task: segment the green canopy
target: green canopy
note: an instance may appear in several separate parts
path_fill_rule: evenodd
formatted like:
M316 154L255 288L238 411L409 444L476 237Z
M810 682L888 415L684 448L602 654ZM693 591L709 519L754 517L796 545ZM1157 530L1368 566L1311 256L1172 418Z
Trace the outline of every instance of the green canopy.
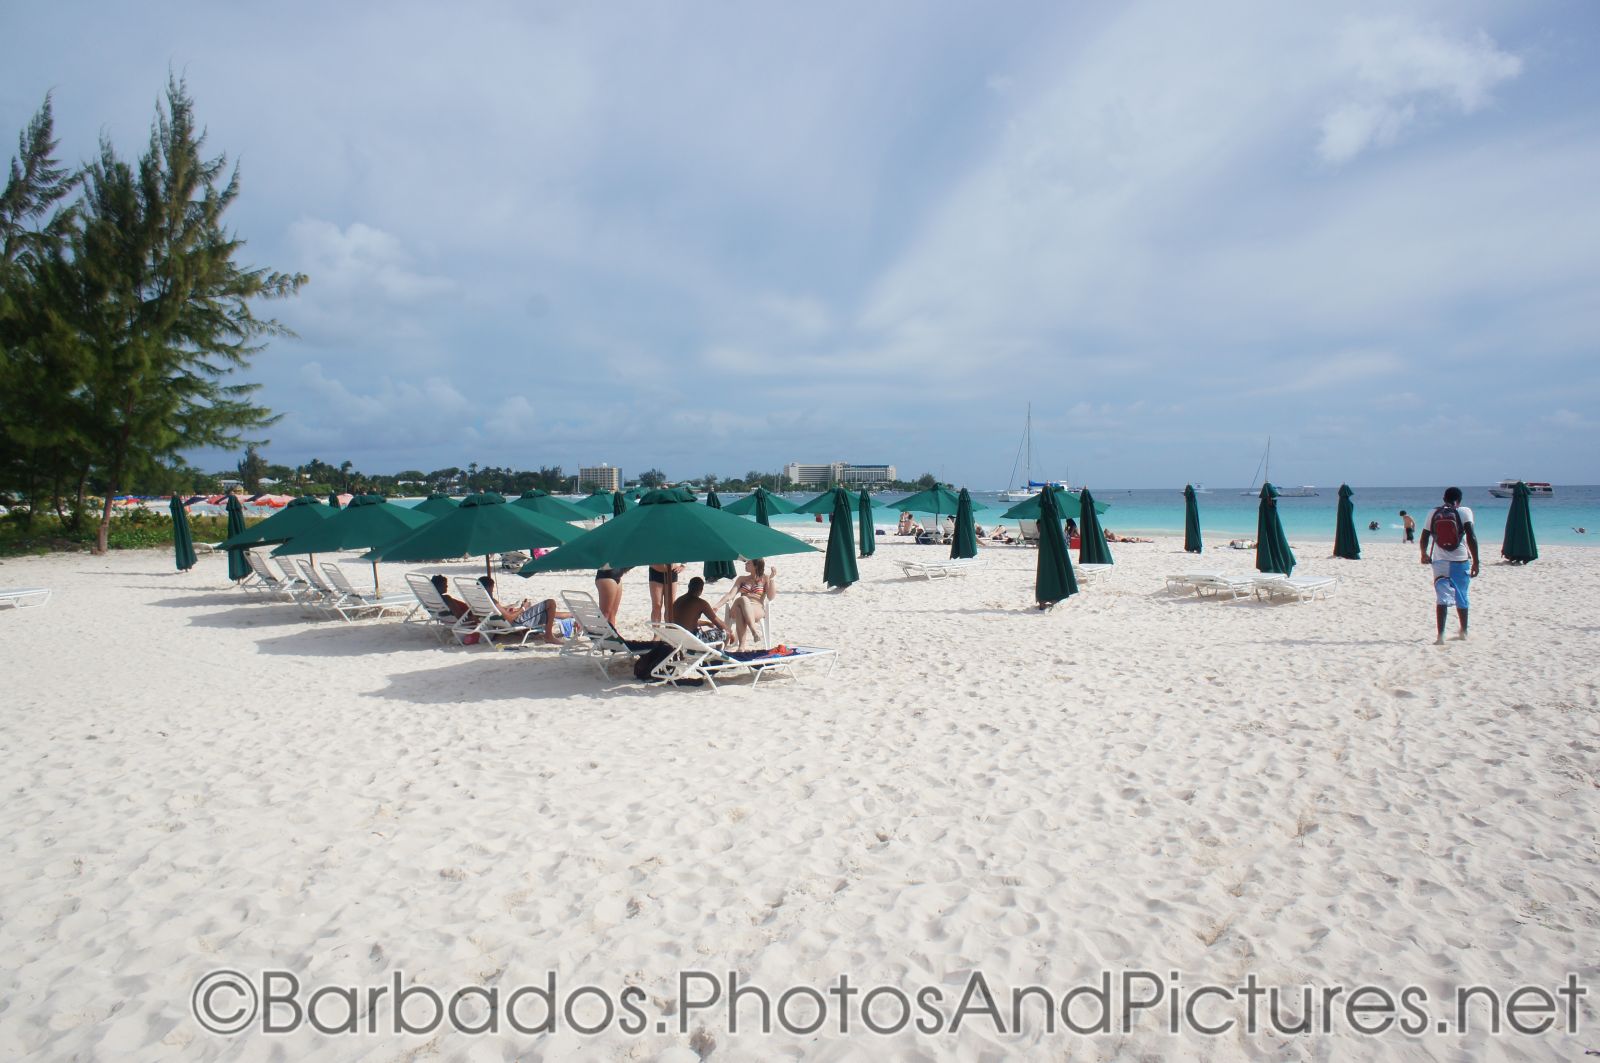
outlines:
M793 512L808 514L826 513L831 514L833 510L835 488L830 488L814 498L796 507ZM874 500L867 490L861 489L860 497L867 500L867 505L872 508L886 509L891 508L888 504L880 501Z
M978 550L973 515L973 504L968 489L963 487L958 495L955 526L950 553L952 559L976 558Z
M1353 493L1349 485L1344 484L1339 487L1336 521L1336 529L1333 552L1335 557L1358 561L1361 556L1354 515Z
M321 553L386 546L435 519L429 515L388 502L380 495L353 496L348 505L319 524L309 527L273 550L273 556ZM377 568L373 561L374 590L379 590Z
M246 527L243 509L238 496L230 492L226 503L228 539L243 533ZM228 566L228 578L232 581L237 582L248 577L252 571L242 548L227 548Z
M709 584L722 579L733 579L737 575L733 560L705 561L703 576L705 582ZM705 504L709 509L722 510L721 500L713 487L706 493Z
M303 495L292 500L283 508L236 535L232 535L222 543L222 548L230 549L283 542L304 530L329 518L333 512L317 498Z
M1186 485L1184 492L1185 502L1185 537L1184 548L1186 552L1199 554L1203 551L1203 546L1199 518L1197 498L1193 485Z
M1277 489L1267 481L1260 488L1256 556L1257 571L1291 575L1296 561L1287 541L1277 510Z
M958 497L943 485L939 485L888 504L888 507L900 511L916 513L933 514L936 518L943 515L955 515L959 501ZM971 502L972 511L986 510L988 507L981 503Z
M1078 529L1080 538L1079 564L1112 564L1114 561L1098 517L1098 511L1090 492L1085 486L1080 493Z
M872 514L873 502L868 492L862 488L858 501L859 525L859 552L861 557L872 556L875 552L875 532Z
M193 546L193 539L185 508L181 497L174 495L171 500L170 507L173 524L173 538L175 557L175 566L177 571L187 571L196 565L197 559Z
M850 493L840 486L832 491L834 503L824 568L824 579L829 586L844 589L859 579L852 522L852 507Z
M597 491L573 505L592 516L609 516L613 514L614 503L610 492Z
M1514 486L1512 503L1508 512L1501 553L1506 560L1514 564L1524 564L1535 560L1539 557L1531 516L1530 494L1526 483L1520 481Z
M459 503L451 497L442 493L432 493L425 499L412 508L416 511L424 513L437 517L445 514L455 509Z
M533 490L524 493L510 504L515 507L523 509L565 522L587 521L593 519L593 514L568 501L554 496L543 490Z
M1042 497L1044 490L1039 493L1013 506L1002 514L1002 519L1038 519ZM1065 517L1080 512L1081 500L1078 493L1068 491L1059 485L1053 485L1049 489L1056 497L1057 510ZM1108 507L1106 503L1094 502L1096 513L1104 514Z
M741 516L754 515L757 523L770 527L770 515L774 513L784 514L795 512L798 507L780 496L767 491L764 487L758 486L755 490L743 498L724 507L722 512Z
M1038 522L1040 536L1035 584L1035 597L1040 609L1046 609L1078 592L1078 586L1073 572L1055 492L1042 492Z
M432 520L401 538L372 551L368 556L372 560L411 562L481 555L485 557L486 569L492 577L489 555L532 547L553 547L576 539L584 533L562 520L507 503L503 496L491 491L468 495L452 512Z
M340 510L339 496L337 491L330 491L328 498L328 504L331 509L336 511Z

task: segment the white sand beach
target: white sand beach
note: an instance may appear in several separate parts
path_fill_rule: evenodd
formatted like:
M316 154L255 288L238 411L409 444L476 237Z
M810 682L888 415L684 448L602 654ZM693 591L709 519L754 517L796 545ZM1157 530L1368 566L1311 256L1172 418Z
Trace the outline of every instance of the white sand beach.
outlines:
M0 843L0 1057L135 1060L889 1059L1552 1060L1600 1048L1600 1000L1583 1002L1584 1033L1400 1036L1164 1033L1158 1010L1125 1035L1049 1034L1036 1008L1013 1033L973 1020L957 1034L838 1035L755 1032L755 1007L730 1034L722 1007L697 1012L679 1033L681 969L731 970L776 994L790 985L943 986L949 1012L972 972L982 972L1009 1019L1012 987L1097 984L1102 970L1181 971L1181 983L1425 987L1438 1016L1457 985L1600 983L1600 628L1594 602L1600 551L1556 546L1526 569L1490 563L1474 586L1473 639L1433 647L1431 580L1410 545L1367 541L1362 562L1329 560L1329 544L1294 540L1302 572L1340 577L1332 599L1303 604L1204 601L1165 593L1165 573L1202 568L1247 573L1252 555L1214 547L1198 561L1168 539L1115 546L1116 569L1049 614L1030 609L1034 551L993 547L979 572L939 582L902 580L892 560L942 551L890 543L861 564L862 581L842 594L823 587L821 553L780 559L775 639L840 649L832 675L694 690L653 688L545 650L444 649L421 628L392 621L316 622L228 587L220 554L179 575L161 550L5 561L0 586L50 586L46 608L2 612L4 833ZM545 985L642 988L651 1025L644 1033L425 1035L210 1034L189 1011L196 981L217 969L293 971L307 987L384 985L394 974L433 987ZM632 635L646 635L645 574L630 573L621 610ZM532 597L593 587L586 573L527 580ZM393 590L412 565L382 567Z

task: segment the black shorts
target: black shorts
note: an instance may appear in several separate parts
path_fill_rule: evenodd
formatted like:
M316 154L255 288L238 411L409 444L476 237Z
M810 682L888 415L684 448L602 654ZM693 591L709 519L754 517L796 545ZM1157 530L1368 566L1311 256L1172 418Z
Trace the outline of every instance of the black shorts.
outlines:
M626 569L603 568L596 571L595 578L597 582L603 579L612 581L619 584Z
M666 584L666 574L659 571L652 567L649 571L649 582L659 584Z

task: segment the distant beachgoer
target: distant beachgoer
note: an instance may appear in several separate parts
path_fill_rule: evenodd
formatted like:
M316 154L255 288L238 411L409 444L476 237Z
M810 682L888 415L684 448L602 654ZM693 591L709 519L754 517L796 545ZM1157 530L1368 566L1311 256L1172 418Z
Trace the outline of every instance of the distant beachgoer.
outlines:
M1147 538L1129 537L1123 537L1118 535L1109 529L1105 529L1104 533L1105 537L1108 542L1128 543L1151 543L1153 540Z
M1407 513L1408 512L1403 510L1398 513L1403 518L1404 526L1404 542L1410 543L1415 541L1415 531L1416 523L1414 518Z
M914 519L908 511L902 511L899 516L897 528L897 534L902 535L906 535L913 534L912 527L914 523Z
M599 568L595 574L595 583L599 609L601 613L615 630L617 626L617 617L622 596L622 578L628 569Z
M1581 526L1575 527L1572 529L1578 534L1586 534L1586 528Z
M468 613L468 606L462 601L449 593L448 579L442 574L436 574L431 577L431 582L442 598L445 604L452 614L458 619Z
M711 606L703 599L704 580L698 576L690 579L686 593L677 598L672 607L672 623L691 632L698 632L707 625L726 636L726 629Z
M651 620L652 624L661 622L669 604L666 600L666 584L669 573L674 577L686 567L680 563L672 565L649 565L649 586L651 598Z
M478 576L478 582L485 590L504 619L517 626L538 629L542 629L544 642L557 645L561 640L554 635L556 620L570 618L572 614L559 611L555 599L549 598L536 602L531 599L524 599L514 606L503 605L495 597L495 583L490 576Z
M1370 531L1375 531L1379 530L1379 522L1375 520L1370 521L1368 527Z
M1007 533L1004 525L996 525L990 534L991 541L1010 544L1015 540Z
M776 568L768 570L764 559L746 560L746 574L738 578L733 585L716 604L719 609L731 601L730 619L732 623L732 636L736 643L735 649L744 650L750 640L758 636L761 621L766 616L766 603L776 596Z
M1444 629L1448 610L1453 604L1457 610L1460 641L1468 637L1469 581L1478 576L1480 567L1478 542L1475 534L1472 509L1460 505L1463 493L1456 486L1445 490L1442 504L1433 511L1421 533L1420 546L1422 564L1431 564L1436 596L1436 645L1444 644Z

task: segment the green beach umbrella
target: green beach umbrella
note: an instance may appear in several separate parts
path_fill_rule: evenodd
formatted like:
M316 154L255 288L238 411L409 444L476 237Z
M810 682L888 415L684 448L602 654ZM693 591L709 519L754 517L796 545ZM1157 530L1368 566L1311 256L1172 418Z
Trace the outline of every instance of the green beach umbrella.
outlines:
M625 494L620 491L612 492L612 505L611 516L616 517L623 515L628 510L628 500Z
M1346 484L1342 484L1339 489L1335 539L1333 552L1335 557L1353 560L1360 560L1360 548L1355 525L1353 497L1352 489Z
M1078 592L1055 493L1043 491L1040 505L1039 528L1040 535L1035 584L1035 596L1039 609L1047 609Z
M334 513L316 497L302 496L291 500L285 507L237 534L231 536L220 545L227 550L252 546L280 543L329 518Z
M859 579L852 521L850 492L839 486L832 491L834 503L824 568L824 577L827 584L838 589L844 589Z
M724 508L722 512L741 516L754 515L757 523L770 527L770 515L774 513L784 514L796 512L798 506L768 491L759 485L753 492Z
M609 516L613 514L614 503L610 492L597 491L573 505L592 516Z
M733 560L721 560L704 562L703 579L709 584L722 579L733 579L737 575ZM706 495L705 504L708 508L719 510L723 508L719 497L713 487Z
M429 495L424 500L413 507L414 511L425 513L435 517L441 516L455 509L459 503L451 497L445 494L436 492Z
M339 496L337 491L330 491L327 503L332 510L336 511L340 510Z
M484 555L487 573L492 576L490 555L530 547L555 547L577 539L583 532L560 519L507 503L503 496L491 491L468 495L449 513L434 519L399 539L374 550L367 556L375 561L418 562L466 556Z
M858 501L859 527L859 552L861 557L872 556L875 552L875 532L872 513L874 504L867 490L861 489Z
M954 535L949 556L953 559L976 558L978 551L973 514L973 504L968 489L963 487L958 495Z
M227 504L227 530L229 538L242 534L246 529L244 513L237 495L229 493ZM227 548L228 576L231 581L237 582L249 576L252 571L242 548Z
M586 521L592 519L592 514L576 505L542 490L533 490L524 493L510 504L515 507L523 509L565 522Z
M1277 510L1277 488L1265 481L1260 490L1259 498L1256 564L1258 571L1291 575L1296 561L1287 541Z
M1198 554L1203 552L1203 546L1199 518L1197 497L1193 485L1187 485L1184 491L1185 503L1185 534L1184 551Z
M353 496L348 505L318 524L289 539L272 551L273 556L323 553L386 546L436 518L388 502L380 495ZM379 589L376 561L373 561L374 590Z
M170 507L173 523L173 538L175 557L175 566L177 571L187 571L196 565L197 559L193 546L193 540L186 510L180 497L174 494L170 503Z
M822 513L831 514L833 510L835 488L830 488L814 498L796 507L793 511L797 513L813 514ZM862 498L867 499L868 507L883 509L891 508L887 503L873 500L867 490L863 489L860 493Z
M1531 500L1527 484L1519 481L1514 487L1512 503L1508 512L1501 553L1506 560L1514 564L1524 564L1535 560L1539 557L1531 516Z
M906 512L932 514L937 518L944 515L952 515L956 513L959 502L958 496L942 485L938 485L889 504L894 509ZM974 512L988 509L983 503L971 502Z
M1002 519L1038 519L1042 498L1044 493L1042 489L1039 493L1013 506L1002 514ZM1078 493L1068 491L1059 485L1053 485L1049 489L1055 495L1058 512L1069 515L1080 511L1081 499ZM1095 501L1094 506L1096 512L1102 514L1106 512L1108 504Z
M1089 489L1085 487L1080 492L1079 522L1080 550L1078 560L1080 564L1112 564L1114 561L1098 517L1098 512Z

